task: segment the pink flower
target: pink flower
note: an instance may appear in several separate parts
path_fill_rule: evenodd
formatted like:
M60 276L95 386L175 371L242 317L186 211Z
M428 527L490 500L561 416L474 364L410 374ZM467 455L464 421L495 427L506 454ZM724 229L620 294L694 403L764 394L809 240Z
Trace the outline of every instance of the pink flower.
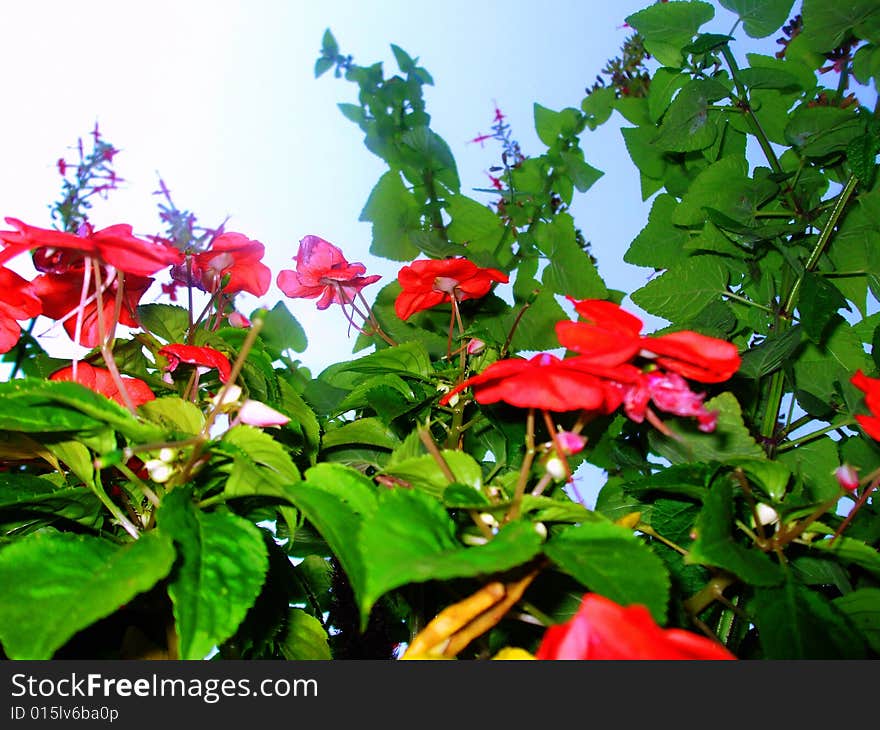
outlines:
M224 383L228 381L231 373L231 363L225 355L217 350L209 347L202 347L183 344L169 344L157 350L159 355L168 359L167 369L169 373L174 371L181 362L198 366L217 369L220 381Z
M21 328L17 321L30 319L40 315L42 311L42 304L31 283L13 271L4 267L0 267L0 353L8 352L16 345L20 337Z
M704 395L691 391L686 381L677 373L667 373L658 370L642 374L636 383L628 387L625 393L623 403L626 416L640 424L646 416L649 402L653 401L654 405L661 410L675 415L697 418L699 431L712 432L716 427L718 413L709 411L703 406Z
M317 308L321 310L326 309L335 302L345 305L353 301L362 288L380 279L379 275L363 276L366 270L362 263L348 263L339 248L316 235L308 235L301 239L296 259L296 270L280 270L277 279L277 284L287 297L317 299Z
M562 431L554 435L554 440L562 449L566 456L578 453L586 446L587 439L579 434L568 431Z

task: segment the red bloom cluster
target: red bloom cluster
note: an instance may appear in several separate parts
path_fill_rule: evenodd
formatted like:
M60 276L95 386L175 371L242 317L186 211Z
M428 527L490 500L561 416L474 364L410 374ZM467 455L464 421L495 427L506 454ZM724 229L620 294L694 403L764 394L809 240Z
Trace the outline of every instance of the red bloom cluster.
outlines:
M417 260L406 266L402 267L398 274L398 281L402 289L395 302L395 312L401 319L406 320L415 313L450 301L454 298L456 302L486 296L494 282L506 283L510 280L507 275L495 268L482 268L465 258L434 259Z
M586 321L563 321L556 324L557 336L563 347L579 354L561 360L550 354L539 354L528 360L513 358L493 363L482 373L466 380L447 393L440 401L443 406L463 389L472 386L475 400L480 403L506 402L511 405L553 411L585 410L608 414L622 404L627 416L638 423L650 416L650 403L662 411L676 415L697 418L700 430L713 431L718 414L707 411L703 405L704 395L692 392L684 378L711 383L725 381L739 368L740 357L734 344L688 331L653 337L641 335L642 321L613 303L599 300L572 301L576 310ZM637 358L647 359L649 364L645 369L634 364Z
M340 249L327 241L315 235L307 235L302 239L295 259L296 263L296 270L281 270L277 277L277 284L287 297L317 299L317 309L324 310L335 302L343 306L352 303L356 295L366 286L380 279L379 275L364 276L366 269L362 263L348 263Z
M33 287L27 280L11 270L0 266L0 353L7 352L15 346L19 339L21 330L18 321L30 319L39 315L42 310L42 304Z
M657 625L647 608L641 605L622 606L598 594L588 593L583 598L579 609L569 622L547 628L535 657L540 660L736 660L735 656L719 642L683 629L664 629Z
M216 369L221 382L226 384L231 374L231 363L225 355L217 350L209 347L202 347L183 344L169 344L159 349L158 354L168 360L167 369L169 373L174 371L181 363L191 364L199 367Z
M864 401L871 415L858 414L854 417L867 434L876 440L880 440L880 379L868 377L859 369L849 381L865 394Z
M265 247L261 242L249 239L241 233L221 233L213 239L206 250L188 255L187 260L173 267L171 271L172 279L184 285L190 284L206 292L213 293L222 288L225 293L230 295L245 291L257 296L263 296L268 291L271 281L271 269L260 261L265 254Z

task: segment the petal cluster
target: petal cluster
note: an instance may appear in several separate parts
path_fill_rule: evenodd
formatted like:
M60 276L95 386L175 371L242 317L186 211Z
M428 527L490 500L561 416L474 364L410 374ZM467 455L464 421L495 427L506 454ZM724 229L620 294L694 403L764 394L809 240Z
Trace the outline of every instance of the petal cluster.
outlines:
M395 301L395 312L400 319L406 320L417 312L452 301L453 297L458 301L483 297L489 292L493 283L506 283L510 280L505 273L493 268L482 268L465 258L459 258L417 260L406 266L402 267L398 274L398 281L402 289Z
M42 304L31 283L10 269L0 266L0 353L5 353L12 349L19 340L21 328L17 321L30 319L42 313Z
M345 305L353 301L358 292L366 286L380 279L379 275L364 276L366 269L362 263L351 263L346 260L340 249L327 241L315 235L308 235L301 239L295 260L296 264L295 270L281 270L277 277L277 284L287 297L317 299L317 309L324 310L334 303Z
M231 374L231 364L227 356L215 349L208 347L203 347L184 344L169 344L159 349L158 354L168 360L167 369L169 373L174 371L180 363L184 363L217 370L221 382L226 384Z
M257 296L265 295L271 283L271 270L261 261L265 253L265 247L261 242L249 239L241 233L229 232L215 237L206 250L189 255L188 260L172 268L172 278L184 284L191 283L201 290L212 293L222 288L225 293L231 295L244 291Z
M540 660L735 660L735 656L720 643L711 639L683 629L663 629L656 623L647 608L641 605L622 606L599 594L588 593L582 599L579 609L569 622L548 627L535 656Z

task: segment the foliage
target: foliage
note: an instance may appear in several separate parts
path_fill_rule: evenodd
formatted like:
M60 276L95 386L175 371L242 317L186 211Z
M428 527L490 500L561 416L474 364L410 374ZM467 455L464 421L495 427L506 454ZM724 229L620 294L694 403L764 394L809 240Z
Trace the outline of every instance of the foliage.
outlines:
M261 243L219 227L199 229L162 183L164 233L139 239L116 227L94 232L88 218L92 195L113 190L115 150L94 131L95 152L81 154L72 180L59 160L64 187L51 232L8 219L0 261L30 255L39 274L32 282L5 273L0 316L8 378L0 386L0 583L0 645L10 659L170 657L327 659L429 657L554 656L544 632L576 639L584 593L636 608L597 621L606 656L625 656L626 616L634 616L643 646L682 646L745 659L876 658L880 648L880 518L872 492L880 479L880 448L875 440L880 246L880 120L860 99L880 75L880 11L872 1L807 0L792 20L792 2L719 1L741 19L729 36L702 32L717 8L706 1L652 3L626 19L634 33L578 105L556 110L534 104L534 125L543 149L526 155L497 109L492 136L502 150L483 201L464 190L452 149L432 127L423 92L434 80L416 58L392 44L398 74L345 57L328 29L314 70L355 84L356 100L338 105L386 166L359 218L372 226L371 254L403 263L400 277L365 298L376 278L320 236L306 235L294 269L271 274L284 294L340 306L359 333L352 357L313 375L295 360L307 337L282 300L271 311L239 312L238 293L265 294L271 285ZM623 256L657 273L632 293L608 289L570 207L602 174L584 158L592 130L616 119L651 215ZM61 322L84 351L74 363L51 357L31 333L37 314ZM605 479L594 510L580 502L576 485L583 466ZM650 335L620 304L625 297L668 324ZM771 51L735 58L734 32L766 40ZM140 306L140 295L159 283L170 301Z

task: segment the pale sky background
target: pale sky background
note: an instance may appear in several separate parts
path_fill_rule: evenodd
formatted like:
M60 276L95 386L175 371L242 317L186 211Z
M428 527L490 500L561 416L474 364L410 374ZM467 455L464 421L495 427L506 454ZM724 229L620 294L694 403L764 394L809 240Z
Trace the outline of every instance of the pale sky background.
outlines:
M431 72L436 84L425 91L433 129L447 141L456 157L464 192L489 185L485 171L500 160L500 144L467 144L477 133L489 133L497 101L526 155L544 151L534 132L533 103L556 109L578 105L606 61L616 56L630 29L623 26L625 17L647 5L644 0L534 2L530 0L403 0L307 2L300 0L204 0L133 2L125 0L0 0L0 24L6 30L0 53L5 104L0 139L0 218L11 215L34 225L52 227L48 205L59 197L61 179L56 169L57 158L76 159L72 147L98 123L105 139L121 150L114 164L125 184L106 201L97 201L90 217L96 227L128 222L142 236L160 232L154 192L161 174L179 207L193 211L201 224L214 226L229 216L228 228L264 243L272 272L291 267L300 238L316 233L340 247L350 261L361 261L384 278L364 291L370 301L402 264L370 257L371 226L357 219L385 164L364 147L362 132L338 111L338 102L356 102L357 86L327 74L315 80L313 70L325 28L331 28L343 52L362 65L383 61L387 75L398 72L389 44L401 46ZM622 263L623 252L645 223L649 206L641 201L638 174L625 152L617 118L581 140L588 162L606 174L586 195L576 194L572 212L600 261L600 271L610 287L630 292L642 285L650 272ZM313 300L284 300L310 336L310 348L299 357L316 373L331 362L350 358L354 342L337 307L318 313ZM727 33L736 18L719 7L712 28ZM43 344L51 351L70 345L61 331ZM284 295L274 285L260 303L272 306ZM245 298L240 309L249 313L258 303ZM12 266L26 274L26 261Z

